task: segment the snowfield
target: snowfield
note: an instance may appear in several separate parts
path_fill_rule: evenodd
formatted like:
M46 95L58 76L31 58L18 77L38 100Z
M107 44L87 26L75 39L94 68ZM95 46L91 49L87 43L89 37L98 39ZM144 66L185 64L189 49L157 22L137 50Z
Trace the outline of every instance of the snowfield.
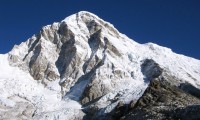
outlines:
M82 109L80 104L77 102L69 99L63 100L59 89L58 88L59 86L58 81L53 82L47 87L46 87L38 81L34 80L30 75L30 74L25 72L21 70L17 67L11 67L9 64L8 59L8 55L7 54L3 55L0 55L0 104L1 105L7 107L5 109L0 108L0 115L4 116L2 115L3 111L7 111L7 109L13 108L18 104L21 102L26 103L24 102L28 102L34 106L34 111L40 114L33 119L36 119L44 116L44 113L50 115L48 119L52 119L56 116L60 116L58 115L61 114L60 119L62 118L62 114L66 117L72 117L79 112L80 109ZM18 109L23 109L23 108L20 105ZM15 115L13 115L14 119ZM11 116L7 116L8 118ZM17 113L12 113L15 114Z

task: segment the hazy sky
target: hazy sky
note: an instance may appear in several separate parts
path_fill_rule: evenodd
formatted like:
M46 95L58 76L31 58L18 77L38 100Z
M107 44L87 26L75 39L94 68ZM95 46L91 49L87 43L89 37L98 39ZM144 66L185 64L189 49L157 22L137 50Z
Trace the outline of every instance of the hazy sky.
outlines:
M19 44L24 41L25 41L34 34L36 34L40 31L41 27L50 24L54 22L58 22L70 15L82 10L88 11L93 13L97 15L101 18L107 21L112 23L120 32L125 34L136 41L140 43L153 42L160 45L171 48L175 52L196 58L200 60L200 0L0 0L0 53L5 53L11 50L14 44Z

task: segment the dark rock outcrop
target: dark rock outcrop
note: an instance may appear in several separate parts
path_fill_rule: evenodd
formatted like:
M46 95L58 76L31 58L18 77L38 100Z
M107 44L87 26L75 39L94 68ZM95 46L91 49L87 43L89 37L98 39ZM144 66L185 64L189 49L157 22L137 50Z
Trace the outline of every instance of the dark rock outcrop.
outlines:
M130 120L135 119L133 120L150 119L156 119L154 120L163 119L199 119L200 117L197 113L198 113L200 109L199 108L200 100L196 97L189 94L180 89L167 81L166 80L165 78L159 77L160 78L153 79L143 95L137 102L134 106L131 107L128 114L125 115L120 119L125 120Z
M141 66L141 70L142 72L146 77L146 79L147 81L152 79L155 78L156 78L162 74L163 70L154 60L150 59L145 59Z

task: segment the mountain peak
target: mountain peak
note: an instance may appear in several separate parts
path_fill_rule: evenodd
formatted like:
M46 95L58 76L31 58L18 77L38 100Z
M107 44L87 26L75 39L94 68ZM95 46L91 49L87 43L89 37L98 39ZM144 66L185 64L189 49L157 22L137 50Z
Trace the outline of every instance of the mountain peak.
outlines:
M85 11L81 11L77 13L65 18L65 19L61 21L61 23L65 23L70 27L73 29L79 30L80 29L84 31L89 31L92 35L94 31L93 30L96 29L95 31L101 29L117 35L119 36L120 33L119 32L111 23L107 22L100 18L96 15L92 13ZM89 30L86 30L87 29Z
M98 16L90 12L86 11L80 11L76 13L69 16L64 19L64 20L71 17L75 15L76 16L77 15L82 16L93 17L100 18Z
M86 11L80 11L80 12L73 14L65 18L63 21L69 21L67 20L77 18L78 21L78 18L83 18L81 19L90 18L90 20L99 19L100 19L98 16L90 12Z
M93 115L105 115L111 112L117 105L121 101L126 104L128 104L132 101L136 101L140 98L152 79L163 78L178 86L182 83L189 83L193 86L199 88L200 84L200 61L195 59L174 53L169 49L152 43L146 44L140 44L134 41L122 34L111 24L103 20L90 12L82 11L66 18L62 21L57 23L43 27L39 34L32 37L18 46L15 46L12 51L4 56L0 56L0 66L1 70L5 66L9 69L4 71L4 75L0 74L0 87L2 84L3 94L5 99L1 100L1 93L0 96L0 101L11 101L13 107L15 102L19 107L21 103L14 101L12 96L28 101L34 108L30 110L37 111L30 114L36 119L41 119L47 116L53 119L59 113L62 117L58 116L62 119L68 118L76 116L77 110L81 118L83 113L78 102L85 106L83 111L89 112ZM74 103L78 107L73 107L71 111L66 113L64 110L70 110L66 108L72 108L66 103ZM16 86L11 88L8 84ZM3 67L2 60L6 63Z

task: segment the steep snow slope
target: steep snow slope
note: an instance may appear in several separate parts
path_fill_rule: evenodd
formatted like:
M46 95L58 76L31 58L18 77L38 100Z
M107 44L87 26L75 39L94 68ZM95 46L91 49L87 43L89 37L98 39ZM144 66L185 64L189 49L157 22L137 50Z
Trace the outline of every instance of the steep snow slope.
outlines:
M188 82L200 89L200 61L195 59L174 53L168 48L162 47L152 43L140 44L122 34L115 29L112 24L106 22L95 15L88 12L83 11L70 16L60 22L43 27L39 34L35 35L18 46L15 46L12 51L5 55L0 55L0 67L2 71L0 74L0 83L2 91L7 91L0 94L1 104L6 106L13 107L15 106L16 100L9 99L12 96L18 96L26 100L35 107L33 109L38 111L34 113L35 118L43 118L42 114L45 113L46 116L54 117L63 116L69 116L75 114L75 111L81 109L80 105L72 100L79 102L84 105L83 109L88 109L88 107L93 106L98 108L96 112L99 116L109 112L121 101L128 103L133 100L137 101L143 93L148 85L149 81L152 76L143 71L142 65L146 59L153 59L165 72L165 76L169 75L175 77L177 81L173 81L177 86L181 83ZM66 110L66 108L70 108L70 114L64 114L63 108ZM152 71L151 66L148 71ZM72 102L74 106L70 106ZM9 102L4 102L6 100Z

